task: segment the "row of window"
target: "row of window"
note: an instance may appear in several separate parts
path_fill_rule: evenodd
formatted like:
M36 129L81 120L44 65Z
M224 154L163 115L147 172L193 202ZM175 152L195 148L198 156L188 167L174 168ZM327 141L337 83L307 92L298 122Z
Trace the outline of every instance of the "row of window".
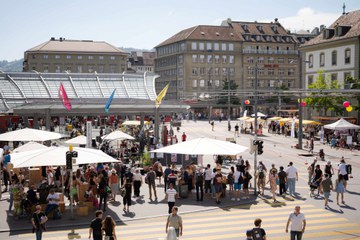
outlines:
M86 73L84 72L94 73L92 72L104 73L105 71L105 66L103 65L94 66L94 65L83 66L83 65L72 66L68 65L63 66L59 65L55 65L54 67L56 73L60 73L65 71L69 72ZM48 73L50 68L49 65L43 65L42 70L41 69L37 69L36 66L32 66L32 70L40 71L41 72ZM119 72L119 67L116 65L110 65L109 67L109 71L110 73L114 73ZM125 71L125 69L123 66L121 71Z
M343 78L344 80L345 85L344 86L345 89L349 88L349 84L346 83L347 78L348 78L352 77L351 72L344 72ZM314 80L314 75L310 75L307 77L308 85L309 85L313 84ZM330 76L331 81L339 80L338 79L338 73L331 73ZM325 76L323 73L323 78L325 78Z
M288 43L292 41L291 40L292 38L288 36L280 36L262 35L256 35L244 34L243 36L246 41L251 41L252 39L256 41L264 41L271 42L273 40L277 42L281 42L283 40Z
M266 75L275 76L276 74L276 70L273 68L258 68L257 70L257 74L260 75ZM286 69L278 68L277 71L277 75L281 76L285 76L285 74L288 76L295 76L295 69L293 68ZM255 75L255 68L253 67L249 67L247 72L249 76L250 75Z
M209 63L209 64L214 62L215 63L220 63L220 62L225 64L227 63L234 64L235 60L235 57L232 55L226 56L228 55L201 55L203 54L199 55L193 54L192 57L192 62L195 63Z
M191 42L191 50L195 50L206 51L204 50L211 51L234 51L234 43L228 43L210 42Z
M269 58L261 57L256 57L258 58L251 57L247 57L247 63L253 64L256 60L257 63L277 63L281 64L285 63L285 61L289 64L295 63L295 59L294 58L290 58L284 59L286 58L281 58L267 57Z
M76 59L80 60L85 59L92 60L96 59L97 60L103 60L107 58L108 57L102 56L96 56L96 57L92 55L78 55L77 54ZM50 55L44 54L43 57L43 59L48 59L53 57L55 59L61 59L63 56L66 59L70 59L75 58L75 56L69 55L64 56L60 55ZM118 58L115 56L110 56L109 59L111 60L115 60ZM119 58L121 59L119 60L126 60L126 57L124 56ZM32 55L34 60L36 57L36 55Z
M211 75L209 76L215 75L215 76L231 74L229 75L231 76L235 75L235 68L214 68L207 68L203 67L197 68L199 67L193 67L192 70L192 76L196 76L201 75L201 76L206 75Z
M157 48L157 55L160 56L170 54L176 53L180 51L185 51L186 47L184 42L180 42L182 43L176 43L169 45Z
M289 80L258 80L258 87L268 87L273 88L281 86L285 86L289 88L291 88L295 87L295 80L293 79ZM255 80L253 79L249 79L247 82L247 87L254 87L255 85Z
M351 62L351 50L349 49L345 49L344 56L344 64L350 64ZM332 66L336 66L338 61L337 52L336 50L335 50L331 52L331 64ZM319 66L321 67L325 67L325 59L326 57L324 52L321 52L319 55ZM313 68L314 57L313 54L310 54L308 58L308 60L309 68Z
M202 79L198 80L197 79L193 79L192 82L192 87L195 88L199 87L201 88L205 88L205 86L210 87L214 87L219 88L220 86L220 82L222 81L218 80L206 80Z

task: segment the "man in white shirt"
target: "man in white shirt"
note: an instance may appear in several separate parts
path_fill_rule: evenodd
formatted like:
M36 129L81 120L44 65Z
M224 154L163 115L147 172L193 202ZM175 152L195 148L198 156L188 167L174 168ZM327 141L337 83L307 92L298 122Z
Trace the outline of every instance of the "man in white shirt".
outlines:
M49 195L47 197L48 204L45 210L45 214L46 216L52 211L58 208L59 206L59 194L54 191L56 190L52 189L51 188Z
M287 180L289 192L290 195L295 195L295 182L298 181L298 173L296 168L294 167L292 161L291 163L290 161L289 166L286 171L287 175Z
M210 194L211 192L211 187L212 171L211 166L212 165L208 164L205 171L205 193L208 193L208 189Z
M342 158L339 165L338 174L341 174L342 175L344 180L345 180L344 183L344 187L346 191L347 182L349 178L348 179L347 166L343 157Z
M175 204L175 200L177 195L176 189L175 191L174 186L172 183L170 183L169 188L166 192L166 196L165 199L167 199L168 203L168 208L169 206L168 213L171 214L172 212L172 210Z
M285 230L288 234L288 228L291 221L290 232L290 239L293 240L298 239L296 240L301 240L302 238L302 236L305 230L306 224L305 216L301 213L300 212L300 206L296 206L294 212L292 213L290 213L289 218L286 225L286 230Z

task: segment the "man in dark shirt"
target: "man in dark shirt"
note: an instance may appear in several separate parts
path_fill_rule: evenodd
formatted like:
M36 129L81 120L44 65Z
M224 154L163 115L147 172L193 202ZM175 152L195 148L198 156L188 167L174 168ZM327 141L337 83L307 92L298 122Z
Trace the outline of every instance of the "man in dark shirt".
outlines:
M90 225L89 232L89 240L91 237L92 234L93 236L93 240L102 240L102 217L103 213L101 210L97 210L95 214L96 218L92 220Z
M278 174L279 184L279 191L280 195L284 195L286 193L286 189L285 187L287 175L285 171L284 172L284 167L282 166L280 166L280 170Z
M264 229L262 227L261 229L261 224L262 220L258 218L256 220L255 218L254 224L255 226L252 231L252 239L255 240L264 240L268 239L266 237L266 233Z
M38 203L38 199L36 195L35 188L35 187L33 184L27 192L27 198L31 204L32 205L36 204Z

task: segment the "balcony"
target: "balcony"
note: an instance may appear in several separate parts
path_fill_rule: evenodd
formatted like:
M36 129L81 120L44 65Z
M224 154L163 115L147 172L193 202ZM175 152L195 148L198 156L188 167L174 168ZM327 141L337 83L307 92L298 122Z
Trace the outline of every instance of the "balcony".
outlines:
M298 50L266 50L248 49L243 49L243 54L267 54L284 55L296 55L298 54Z

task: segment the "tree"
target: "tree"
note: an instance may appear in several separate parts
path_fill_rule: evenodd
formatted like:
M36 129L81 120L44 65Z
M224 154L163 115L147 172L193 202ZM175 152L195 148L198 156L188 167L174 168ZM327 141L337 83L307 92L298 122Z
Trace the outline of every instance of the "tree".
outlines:
M352 77L347 77L345 80L345 88L348 89L360 89L360 80ZM358 119L360 119L360 95L357 95L353 98L356 99L356 104L355 102L351 102L351 105L355 111L358 111Z
M230 81L230 103L233 105L238 105L240 104L240 100L239 98L235 96L235 91L237 90L238 86L235 82L234 80ZM223 91L221 94L221 95L218 100L218 104L228 104L228 81L226 80L224 81L223 82Z
M318 112L323 111L324 116L327 116L327 111L334 111L337 116L342 115L344 111L342 104L344 100L344 97L340 97L330 96L330 93L321 93L324 95L319 97L315 95L318 93L311 93L309 98L304 99L309 107L310 106L312 109L316 109ZM341 85L339 84L338 80L332 80L330 75L326 77L323 71L321 69L316 73L318 74L316 79L313 83L308 86L309 89L315 89L320 91L318 92L322 92L322 90L333 90L340 89ZM315 97L310 97L313 95Z

